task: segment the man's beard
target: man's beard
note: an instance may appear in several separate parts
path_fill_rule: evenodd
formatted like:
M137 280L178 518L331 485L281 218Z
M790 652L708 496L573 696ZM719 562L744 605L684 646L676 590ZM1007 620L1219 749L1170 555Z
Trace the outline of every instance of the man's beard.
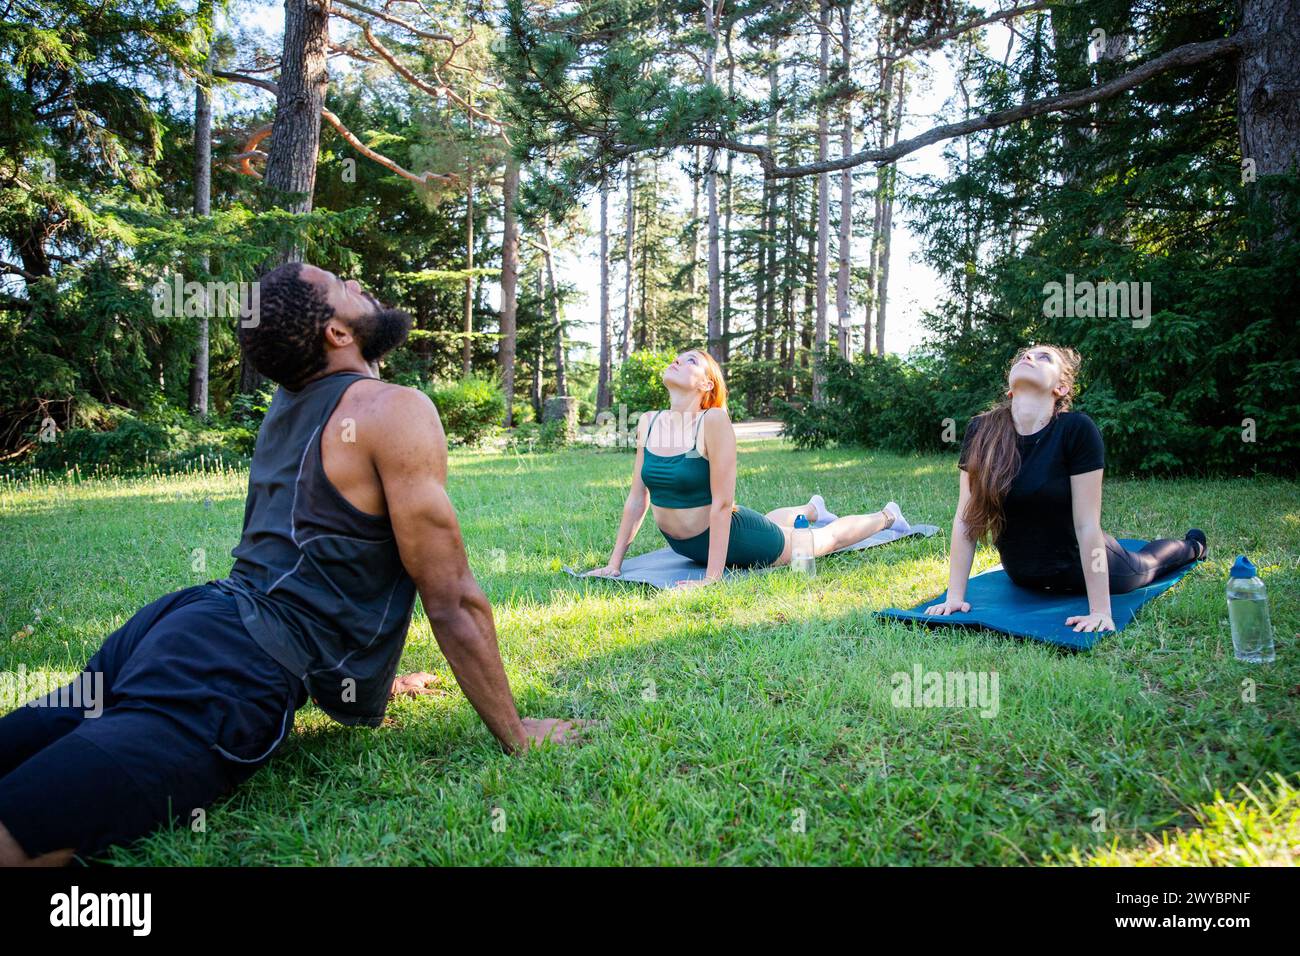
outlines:
M412 323L412 318L409 313L399 309L380 308L375 312L359 318L354 322L354 331L359 341L362 357L368 363L376 362L403 343L407 339Z

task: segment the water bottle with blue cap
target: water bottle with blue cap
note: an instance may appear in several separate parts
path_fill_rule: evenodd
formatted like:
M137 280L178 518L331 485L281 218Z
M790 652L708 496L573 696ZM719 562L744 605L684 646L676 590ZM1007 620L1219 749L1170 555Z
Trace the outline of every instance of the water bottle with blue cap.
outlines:
M813 531L805 515L799 514L795 520L791 544L791 556L790 567L793 572L811 577L816 575Z
M1226 592L1235 655L1238 660L1253 663L1270 663L1276 659L1265 587L1252 562L1245 555L1239 555L1231 569Z

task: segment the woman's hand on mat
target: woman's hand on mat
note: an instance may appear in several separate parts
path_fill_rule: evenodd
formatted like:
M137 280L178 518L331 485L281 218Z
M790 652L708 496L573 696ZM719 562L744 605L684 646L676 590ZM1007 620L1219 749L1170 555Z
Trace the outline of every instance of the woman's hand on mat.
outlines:
M528 740L528 749L550 744L572 744L582 742L583 731L591 726L594 722L575 719L571 720L548 718L522 718L522 725Z
M1067 618L1065 626L1073 626L1074 632L1114 631L1115 627L1112 617L1107 613L1091 613L1087 615L1078 615Z
M617 577L621 575L621 568L612 564L607 564L606 566L588 571L584 576Z
M948 599L942 603L931 606L925 609L925 615L933 615L944 616L955 613L965 613L970 611L971 605L965 601L959 601Z
M706 578L697 579L689 579L678 582L672 590L686 590L706 586L718 582L722 578Z

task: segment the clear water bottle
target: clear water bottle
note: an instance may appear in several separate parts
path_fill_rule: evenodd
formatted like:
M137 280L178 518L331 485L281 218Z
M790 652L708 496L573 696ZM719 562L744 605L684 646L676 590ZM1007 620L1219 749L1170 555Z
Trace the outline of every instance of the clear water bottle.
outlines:
M811 577L815 576L816 572L813 533L806 516L801 514L796 517L792 536L790 565L793 572Z
M1265 586L1256 573L1256 568L1245 555L1240 555L1232 566L1226 592L1235 655L1238 660L1253 663L1270 663L1276 659Z

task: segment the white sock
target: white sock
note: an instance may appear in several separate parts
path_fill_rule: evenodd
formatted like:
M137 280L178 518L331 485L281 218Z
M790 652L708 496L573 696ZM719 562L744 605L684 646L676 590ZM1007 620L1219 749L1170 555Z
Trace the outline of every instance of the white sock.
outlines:
M830 512L826 505L823 497L819 494L816 494L811 497L809 504L813 505L817 512L817 522L837 520L838 516Z
M903 534L908 534L911 530L911 526L902 515L901 510L896 502L889 501L883 510L887 514L893 517L893 523L890 527L890 529Z

